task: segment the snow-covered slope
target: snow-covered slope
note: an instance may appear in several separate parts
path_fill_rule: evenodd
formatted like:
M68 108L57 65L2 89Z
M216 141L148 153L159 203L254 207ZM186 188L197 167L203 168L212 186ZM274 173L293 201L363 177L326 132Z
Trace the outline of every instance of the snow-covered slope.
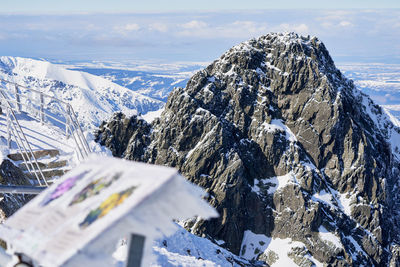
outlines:
M154 243L153 248L154 260L150 266L155 267L184 266L184 267L201 266L213 267L222 266L232 266L236 267L241 266L250 266L250 264L247 260L237 256L225 249L213 243L208 239L199 237L190 233L177 224L178 230L173 235L164 238ZM124 266L127 253L127 249L126 242L123 242L121 246L119 246L113 256L118 261L117 266Z
M194 73L208 65L210 62L176 62L164 63L148 61L144 62L138 61L120 62L104 61L100 62L96 61L88 62L58 62L55 64L60 64L68 69L81 71L100 76L113 82L143 95L151 97L166 102L169 93L176 87L185 87L188 80Z
M241 266L249 266L250 264L247 260L237 256L225 249L213 243L209 240L205 238L199 237L187 231L183 228L179 228L179 230L174 234L155 244L153 248L153 252L155 255L157 260L151 265L159 267L174 266Z
M140 94L121 86L101 77L83 72L78 71L68 70L60 66L45 61L16 57L0 57L0 78L14 82L32 88L38 89L47 94L54 96L71 104L78 116L79 121L87 128L98 125L104 120L108 118L114 112L121 111L127 114L134 114L138 112L143 114L160 109L164 104L163 102Z

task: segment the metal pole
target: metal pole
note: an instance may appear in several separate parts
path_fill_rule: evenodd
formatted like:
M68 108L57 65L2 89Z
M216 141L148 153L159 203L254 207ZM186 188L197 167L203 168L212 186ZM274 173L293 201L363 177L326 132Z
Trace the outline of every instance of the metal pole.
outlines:
M10 185L4 186L6 185L0 185L0 193L4 194L8 193L9 194L39 194L44 190L48 187L30 186L14 186Z
M21 112L21 104L20 100L19 89L17 85L15 85L15 91L16 101L17 111L20 112Z
M11 114L10 115L11 112L9 107L6 108L7 118L7 140L8 148L11 149L11 120L10 116Z
M144 236L135 234L131 234L129 242L128 254L126 263L126 267L140 267L142 262L145 238Z
M42 126L44 122L44 100L43 93L40 93L40 119Z
M68 104L66 107L66 113L67 111L66 118L66 133L65 133L67 140L69 137L69 131L71 122L70 121L70 111L71 113L70 107Z

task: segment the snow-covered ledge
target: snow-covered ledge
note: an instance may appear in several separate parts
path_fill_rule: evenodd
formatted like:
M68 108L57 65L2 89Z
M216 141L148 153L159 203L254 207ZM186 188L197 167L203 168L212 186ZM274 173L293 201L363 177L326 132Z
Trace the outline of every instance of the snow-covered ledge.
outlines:
M195 216L199 216L205 219L218 216L217 212L203 199L204 191L198 187L188 182L174 169L161 166L151 165L107 157L93 156L67 174L22 208L6 221L4 225L0 225L0 238L7 241L10 253L23 253L36 265L47 266L115 266L115 260L112 255L119 240L124 237L129 237L132 233L145 236L142 266L148 266L152 259L152 246L154 240L173 233L177 230L173 219L183 220Z

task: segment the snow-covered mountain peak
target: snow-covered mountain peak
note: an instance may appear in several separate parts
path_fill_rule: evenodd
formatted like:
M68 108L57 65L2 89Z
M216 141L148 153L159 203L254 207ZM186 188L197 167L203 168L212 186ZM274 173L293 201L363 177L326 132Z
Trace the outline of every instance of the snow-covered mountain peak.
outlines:
M294 46L301 46L305 49L302 51L309 50L313 50L314 46L319 47L323 43L316 37L304 36L291 32L286 33L271 33L255 38L245 41L233 47L220 57L223 58L236 52L255 51L261 51L263 47L261 46L278 46L280 51L286 53ZM271 52L276 49L270 49L270 53Z
M128 89L102 77L79 71L66 69L58 65L46 61L17 57L0 57L0 78L20 84L29 88L34 88L71 104L78 115L79 120L88 128L94 125L98 125L115 112L121 111L128 114L145 113L160 109L164 104L163 102L140 94Z
M325 46L315 38L302 37L292 34L269 34L236 46L190 79L185 88L176 88L170 95L165 109L159 118L150 125L131 118L132 123L124 129L126 119L120 116L101 126L96 136L100 144L108 146L115 156L176 167L191 181L204 187L210 195L208 199L223 216L212 221L188 222L185 227L198 234L225 241L224 245L236 254L253 261L262 261L271 266L357 265L374 266L399 266L399 236L400 200L398 196L399 180L399 130L374 102L360 92L335 66Z

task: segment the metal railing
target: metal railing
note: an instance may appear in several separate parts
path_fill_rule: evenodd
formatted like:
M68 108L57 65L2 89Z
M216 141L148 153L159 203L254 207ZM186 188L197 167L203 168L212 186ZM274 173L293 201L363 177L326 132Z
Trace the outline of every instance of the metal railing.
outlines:
M2 107L6 109L7 123L7 142L10 149L11 147L11 137L13 136L21 155L25 165L30 174L34 176L37 180L40 186L49 186L44 176L30 145L17 119L10 103L2 90L0 93L1 103Z
M0 193L5 194L32 194L36 195L41 193L42 191L46 189L46 187L40 186L19 186L11 185L3 186L5 185L0 185Z
M55 126L55 130L66 136L66 138L72 137L75 144L75 149L78 159L81 160L85 159L91 152L88 144L72 107L70 104L35 89L29 88L0 78L0 82L2 83L1 90L7 95L6 97L8 102L12 107L11 109L17 110L19 112L24 112L43 124ZM2 102L0 106L5 106ZM21 101L22 98L25 101Z

